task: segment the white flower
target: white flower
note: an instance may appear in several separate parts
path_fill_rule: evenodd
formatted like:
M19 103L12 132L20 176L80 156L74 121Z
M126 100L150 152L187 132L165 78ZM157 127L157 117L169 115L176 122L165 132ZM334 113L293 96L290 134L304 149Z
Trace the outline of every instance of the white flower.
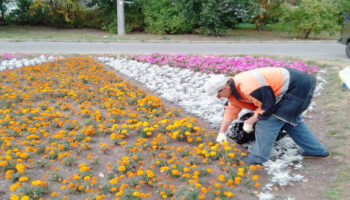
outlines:
M260 200L270 200L274 198L274 195L270 193L261 193L258 195L259 199Z

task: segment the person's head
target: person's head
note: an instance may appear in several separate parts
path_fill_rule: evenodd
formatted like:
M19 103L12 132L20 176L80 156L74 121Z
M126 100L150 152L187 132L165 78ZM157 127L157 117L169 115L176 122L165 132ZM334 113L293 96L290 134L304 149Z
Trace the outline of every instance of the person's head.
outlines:
M231 89L228 83L229 78L228 78L223 75L218 75L211 78L206 82L205 86L205 90L209 97L210 96L212 97L216 96L218 98L223 98L221 97L228 98L231 94Z

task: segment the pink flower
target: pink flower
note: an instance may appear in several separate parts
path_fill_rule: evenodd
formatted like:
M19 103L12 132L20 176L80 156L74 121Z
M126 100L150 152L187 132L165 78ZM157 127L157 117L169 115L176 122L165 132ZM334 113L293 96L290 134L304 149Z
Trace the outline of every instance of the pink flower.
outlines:
M140 62L144 62L154 64L164 65L168 65L172 67L177 67L190 69L192 71L198 71L206 73L221 73L229 75L233 75L239 72L245 71L257 68L266 67L287 67L292 68L308 73L314 73L318 72L317 66L309 66L301 61L296 61L292 62L280 60L275 60L271 58L262 58L264 57L255 58L250 56L238 57L225 57L221 56L201 55L172 54L167 54L153 53L153 54L142 56L144 55L137 55L130 57L133 59Z

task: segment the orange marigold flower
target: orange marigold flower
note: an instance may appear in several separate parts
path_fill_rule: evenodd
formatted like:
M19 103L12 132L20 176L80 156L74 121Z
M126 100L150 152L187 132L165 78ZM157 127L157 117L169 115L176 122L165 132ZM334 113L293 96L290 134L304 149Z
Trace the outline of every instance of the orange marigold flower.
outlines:
M210 172L211 174L212 170L211 168L207 168L206 170L209 174Z
M21 185L21 183L16 183L12 185L9 187L9 190L12 192L17 190Z
M241 178L239 177L235 177L235 179L234 180L236 185L239 185L241 180Z
M10 196L10 200L19 200L19 198L17 194L13 194Z
M80 179L80 175L78 174L74 174L73 177L73 179L78 180Z
M255 188L259 188L260 187L260 183L258 182L255 183Z
M126 170L126 167L123 165L122 165L117 169L122 172Z
M220 182L225 182L225 176L221 174L221 175L218 176L218 180L222 181Z
M15 166L17 171L21 174L23 174L24 173L25 167L23 164L16 164L16 166Z
M230 198L234 196L235 195L231 192L227 191L228 192L224 192L224 195Z
M38 186L43 184L43 181L39 180L35 180L30 183L33 185Z
M55 197L59 195L60 194L56 192L52 192L51 195L53 197Z
M252 180L255 181L257 181L259 177L258 175L254 175L253 177L252 175Z
M255 165L251 165L250 164L249 169L252 171L256 170L257 167Z
M20 182L24 182L28 180L30 178L26 177L20 177L19 180Z
M30 197L26 195L22 197L21 196L21 200L30 200Z
M119 179L115 178L110 180L110 184L115 184L119 181L117 180Z

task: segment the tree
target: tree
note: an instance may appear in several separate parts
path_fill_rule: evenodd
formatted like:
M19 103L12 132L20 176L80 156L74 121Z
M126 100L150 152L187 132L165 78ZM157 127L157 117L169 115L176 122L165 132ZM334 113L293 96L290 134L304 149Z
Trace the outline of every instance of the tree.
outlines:
M200 18L201 20L202 29L206 30L205 33L208 34L220 35L223 31L228 29L233 28L243 19L249 17L249 1L235 0L215 0L211 2L208 0L207 2L209 6L203 3L203 7ZM212 12L205 10L211 7L213 11L218 12L211 17ZM218 23L215 25L211 24L207 22ZM202 22L207 19L206 23Z
M301 0L300 5L296 7L285 3L282 7L282 14L280 20L280 24L285 27L286 27L288 31L295 34L299 37L304 38L308 38L312 34L319 35L323 31L328 31L331 35L338 31L339 27L337 23L337 12L336 8L331 1L325 0Z
M68 24L74 27L78 25L75 22L77 17L80 17L80 13L82 12L81 0L49 0L51 1L43 0L34 0L32 5L30 7L30 14L33 16L38 15L38 18L40 15L49 16L48 18L43 18L44 22L42 23L49 25L51 25L59 27L63 27Z
M350 15L350 0L337 0L332 3L335 5L337 12L338 10L337 14L338 24L342 24L344 20L343 14L345 13L349 15Z
M249 9L250 12L252 17L250 21L256 25L256 29L260 31L262 30L264 25L268 23L275 23L277 22L279 17L280 17L280 10L281 0L252 0L248 2L250 2ZM290 2L295 4L295 0Z
M194 25L194 29L198 27L203 33L210 35L219 35L225 30L233 27L238 24L241 19L247 18L248 14L248 9L249 1L233 0L178 0L182 6L181 12L185 13L186 21L191 21Z
M254 12L253 15L252 22L255 23L256 27L257 30L260 31L262 30L263 26L264 25L267 18L267 14L269 6L269 2L266 0L254 0L256 1L251 1L252 5L252 11Z
M1 13L0 20L0 24L3 23L4 23L5 19L5 13L7 9L7 6L6 6L8 2L8 0L0 0L0 15Z
M184 14L185 13L180 11L185 8L176 1L172 0L146 0L142 2L142 6L145 17L146 31L148 32L165 34L164 33L176 34L177 33L187 33L192 30L193 24L188 23Z
M118 33L117 24L117 0L91 0L85 3L89 10L94 12L94 17L93 15L95 21L99 21L102 29L114 33ZM124 2L124 6L125 32L138 31L143 31L145 26L144 21L144 17L142 5L143 0L129 0Z
M17 25L20 24L33 25L35 20L30 14L29 8L33 3L33 1L31 0L16 0L16 2L17 8L9 13L8 20L9 23L12 23Z

